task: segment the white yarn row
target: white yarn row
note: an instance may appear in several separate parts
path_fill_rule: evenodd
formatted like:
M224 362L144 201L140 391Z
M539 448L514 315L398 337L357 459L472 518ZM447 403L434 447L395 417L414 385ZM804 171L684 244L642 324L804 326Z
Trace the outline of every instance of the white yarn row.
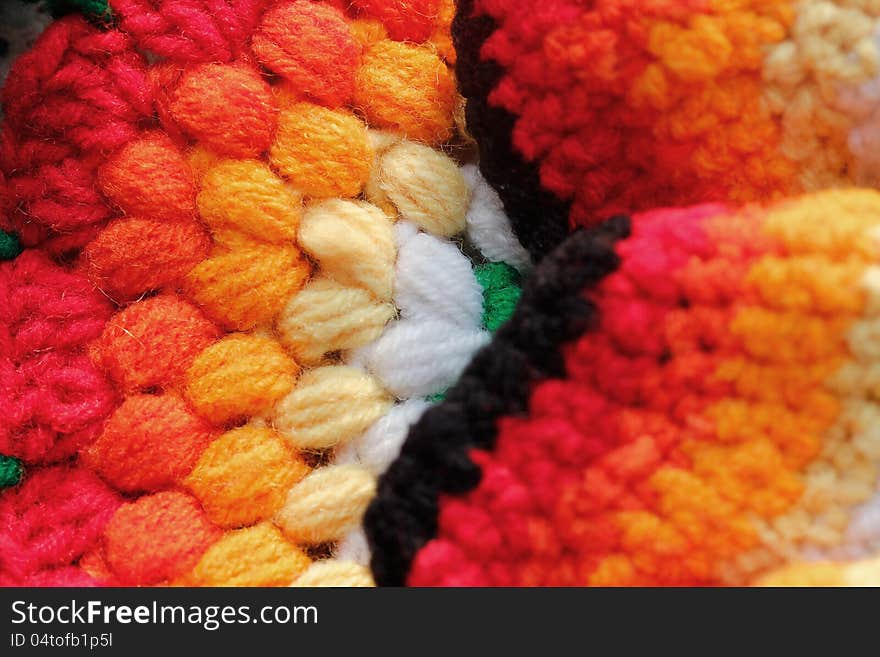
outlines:
M350 355L347 364L365 369L401 401L363 434L349 443L336 454L336 464L356 463L380 476L397 457L410 428L432 404L424 398L443 392L454 385L477 351L492 339L482 326L483 292L474 275L473 264L454 242L421 231L403 216L395 227L398 251L395 269L394 302L399 311L399 318L392 322L377 340ZM528 254L515 237L498 195L484 180L475 165L467 165L461 169L472 193L466 221L466 239L490 261L507 263L524 272L531 264ZM353 531L338 544L335 553L336 559L369 565L370 550L362 528Z

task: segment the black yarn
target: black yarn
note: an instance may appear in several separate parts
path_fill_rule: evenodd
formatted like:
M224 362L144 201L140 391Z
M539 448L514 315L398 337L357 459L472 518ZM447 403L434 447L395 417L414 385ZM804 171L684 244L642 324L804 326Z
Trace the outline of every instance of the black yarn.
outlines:
M618 268L620 262L614 250L616 242L630 235L630 218L620 215L590 229L578 229L539 265L525 286L518 306L510 320L498 331L492 343L479 352L441 404L428 410L410 431L399 456L379 481L378 492L365 514L365 528L372 552L372 570L378 586L403 586L416 552L437 534L438 500L441 494L463 494L478 486L482 473L467 454L471 448L493 449L497 435L496 423L499 417L526 413L531 390L538 381L566 374L559 347L596 326L599 310L582 294Z
M497 24L490 16L473 16L474 0L459 0L452 28L452 34L457 53L456 71L460 89L466 100L466 117L468 129L479 145L480 169L487 182L498 192L515 233L536 262L565 239L568 233L570 204L563 201L542 187L537 164L526 161L511 142L516 117L505 109L492 106L488 103L488 95L496 87L504 72L498 63L480 60L480 50L485 40L495 31Z

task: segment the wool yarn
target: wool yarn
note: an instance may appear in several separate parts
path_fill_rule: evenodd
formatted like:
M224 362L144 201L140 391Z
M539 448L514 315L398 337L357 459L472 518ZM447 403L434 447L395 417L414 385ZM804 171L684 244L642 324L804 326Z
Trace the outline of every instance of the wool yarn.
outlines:
M378 584L445 585L712 585L812 581L835 569L837 583L859 570L858 560L875 558L880 544L877 485L880 449L874 428L880 413L875 400L878 228L880 193L870 190L824 191L769 206L748 205L738 209L709 204L624 215L572 235L539 268L525 288L515 316L499 329L492 346L474 360L440 406L426 412L411 430L398 459L380 480L378 496L367 512L366 531L374 549L373 568ZM832 567L798 564L830 559L846 564Z
M880 54L876 38L880 9L871 2L792 0L771 3L675 0L671 2L552 0L537 7L514 0L460 0L454 31L462 93L468 98L468 127L481 147L480 165L488 180L501 194L519 237L534 255L546 253L574 226L587 225L620 213L714 201L743 203L853 184L877 186L876 92Z
M0 392L4 412L0 418L0 454L18 458L29 464L53 463L64 459L97 437L103 420L113 409L118 396L85 354L87 342L100 334L112 311L106 299L92 288L85 277L56 265L45 254L27 250L15 259L0 263L0 370L3 382Z
M29 472L20 485L5 489L0 496L0 514L3 530L0 535L0 585L82 585L91 579L71 566L84 554L98 544L107 523L121 503L119 496L93 473L81 467L53 466Z
M18 484L22 477L23 473L23 469L21 461L13 457L4 456L0 456L0 488L5 488Z
M121 492L131 493L160 490L173 487L190 472L202 452L214 438L210 424L192 413L182 399L171 394L154 395L132 395L126 398L108 419L97 439L82 452L82 460Z
M22 55L11 69L2 92L4 124L0 141L0 167L3 171L10 196L15 201L16 215L5 214L2 228L15 228L26 245L47 241L43 248L56 253L80 247L95 236L96 226L112 215L95 183L100 153L110 151L138 137L138 125L152 114L152 101L143 57L135 51L128 36L116 30L102 31L76 16L54 22L42 35L31 50Z
M446 0L415 5L389 0L362 4L298 0L108 0L112 25L71 16L56 21L14 68L3 94L4 123L0 136L0 226L3 230L0 296L0 374L5 413L0 425L1 502L29 522L13 529L9 565L0 557L2 583L208 586L373 585L360 521L376 489L376 478L395 457L407 428L436 395L448 388L489 334L484 325L484 292L473 271L480 249L461 245L470 209L468 179L454 158L456 90L449 30L454 7ZM79 473L65 491L72 500L96 498L94 517L77 502L56 519L39 490L55 471ZM41 523L76 535L55 543L73 545L44 560L26 538L48 531Z

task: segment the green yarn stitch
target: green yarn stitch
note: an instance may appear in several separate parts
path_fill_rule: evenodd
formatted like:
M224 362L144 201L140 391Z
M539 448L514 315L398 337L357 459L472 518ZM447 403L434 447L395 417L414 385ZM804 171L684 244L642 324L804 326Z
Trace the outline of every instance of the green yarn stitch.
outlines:
M17 458L0 455L0 489L13 486L19 483L22 477L23 469L21 462Z
M20 241L15 234L0 231L0 261L10 260L15 258L21 253L22 249Z
M503 262L481 264L475 268L476 279L483 289L484 306L483 323L486 329L493 333L512 316L521 295L521 278L516 269Z

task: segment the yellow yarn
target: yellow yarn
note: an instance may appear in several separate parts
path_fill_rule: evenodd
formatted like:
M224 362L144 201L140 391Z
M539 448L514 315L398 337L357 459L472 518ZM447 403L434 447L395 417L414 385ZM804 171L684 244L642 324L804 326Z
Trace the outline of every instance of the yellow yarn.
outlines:
M204 350L195 360L187 373L186 396L193 407L200 415L216 424L221 425L230 421L258 414L268 409L292 390L299 367L273 339L260 336L240 334L232 334L222 339Z
M244 330L271 323L288 298L304 285L310 274L310 266L296 248L266 245L250 242L243 242L230 252L219 251L190 270L185 280L185 291L212 318L230 328Z
M218 155L213 151L200 144L197 144L185 155L196 182L200 182L206 173L223 161L222 157Z
M396 251L392 222L382 210L366 202L333 199L309 207L302 220L299 241L303 249L319 262L323 272L338 282L367 289L380 300L391 301Z
M456 92L456 83L453 75L444 62L429 48L385 39L375 43L366 49L357 78L354 101L372 126L399 130L411 138L431 144L438 144L451 138L453 123L452 116Z
M871 559L863 561L847 563L824 562L795 564L781 568L763 577L757 582L757 586L774 587L851 587L855 586L874 587L880 586L880 559Z
M368 47L378 42L388 38L387 31L382 22L377 19L369 18L359 18L350 21L349 25L355 37L364 47Z
M255 160L225 160L206 171L201 182L201 189L197 199L199 213L212 232L216 243L240 245L242 234L251 240L281 244L289 244L294 240L301 215L301 197L278 177L264 164Z
M351 562L342 562L335 560L327 560L319 562L315 562L304 571L293 583L292 587L348 587L370 588L376 586L368 568Z
M378 186L406 219L415 223L428 232L442 236L452 236L464 230L469 199L469 189L457 165L451 158L423 144L405 140L391 148L381 156L378 167Z
M371 166L372 156L367 136L367 128L363 122L348 111L330 109L311 103L299 102L281 112L275 139L269 153L272 164L298 189L307 196L320 198L333 197L355 197L360 194L367 180Z
M352 349L366 345L380 336L386 323L396 315L396 309L392 304L379 301L364 289L346 286L328 278L319 276L311 281L297 294L292 297L280 315L277 324L280 339L302 364L317 364L330 352Z
M293 391L276 405L273 424L296 449L319 449L331 447L344 443L361 434L387 412L393 401L371 376L358 369L344 366L328 366L312 370L301 377Z
M398 214L397 209L380 186L379 163L382 155L389 149L401 141L403 137L400 133L388 131L370 130L368 135L374 157L369 176L364 189L364 193L367 200L374 205L380 208L393 219L397 219Z
M233 586L237 587L260 586L286 586L309 570L311 561L307 555L287 541L279 529L271 523L265 522L248 528L229 532L207 550L192 571L178 579L175 584L183 586Z
M340 538L359 524L366 509L376 490L376 481L372 474L363 468L353 465L336 465L319 468L311 473L289 491L285 504L276 515L275 520L289 538L299 543L318 544L330 542Z
M218 438L206 448L195 467L184 483L201 502L210 519L220 527L239 527L249 525L268 518L280 508L288 489L308 474L311 469L294 454L279 435L270 429L252 426L245 426L230 431Z

